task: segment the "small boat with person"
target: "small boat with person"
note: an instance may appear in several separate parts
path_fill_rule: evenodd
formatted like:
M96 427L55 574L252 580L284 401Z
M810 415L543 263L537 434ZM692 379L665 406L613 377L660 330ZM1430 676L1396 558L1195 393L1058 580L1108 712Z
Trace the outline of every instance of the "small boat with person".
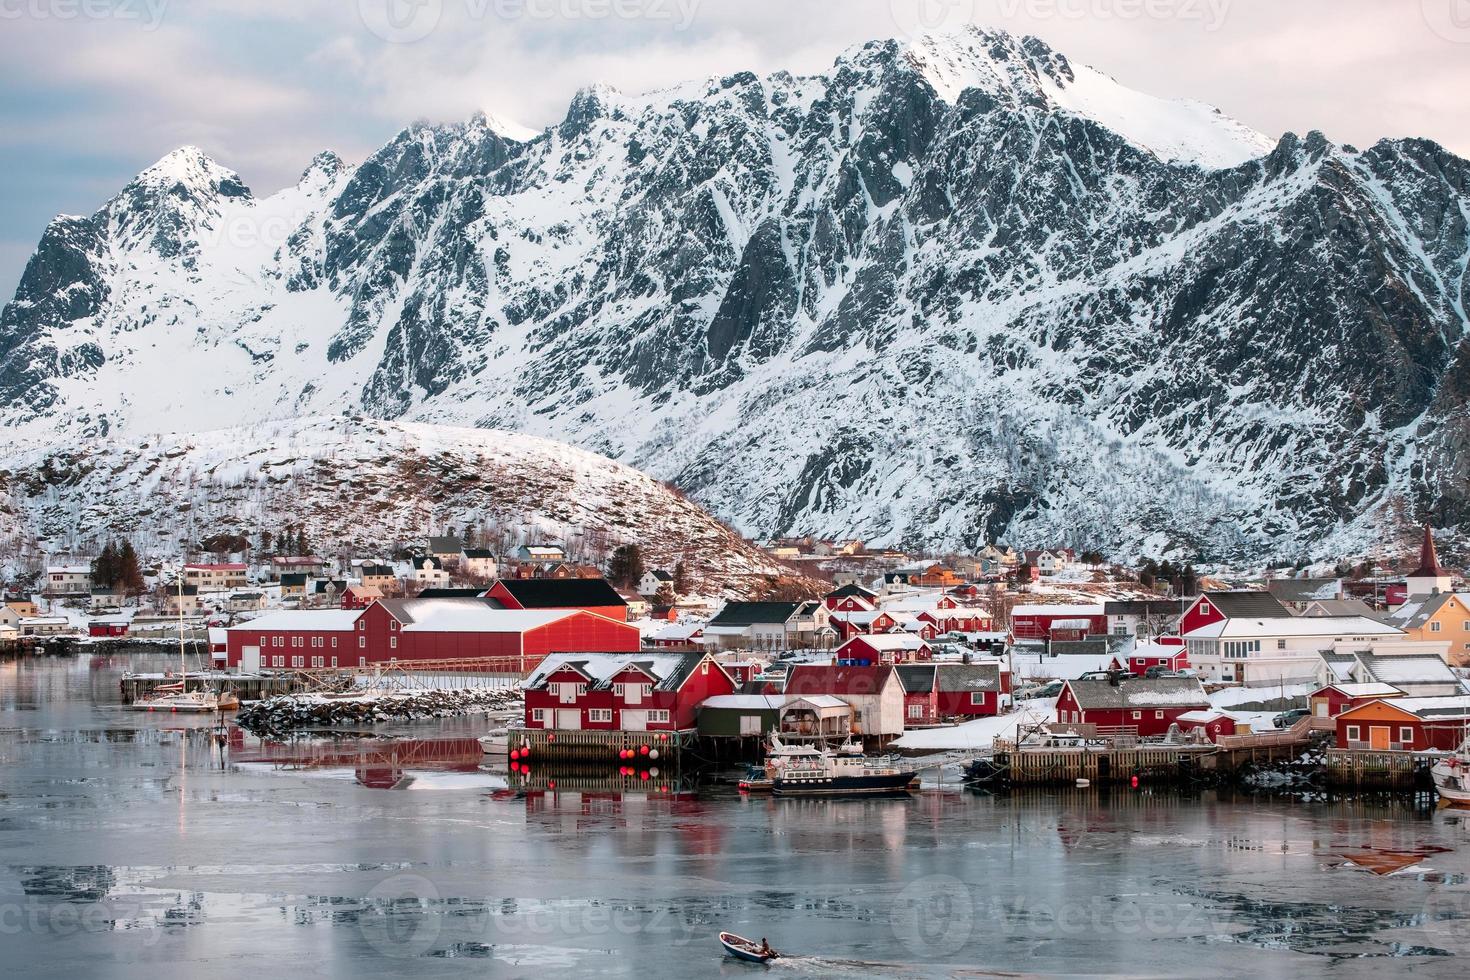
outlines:
M765 963L777 958L781 955L763 939L759 943L729 932L721 932L718 938L729 956L746 962Z

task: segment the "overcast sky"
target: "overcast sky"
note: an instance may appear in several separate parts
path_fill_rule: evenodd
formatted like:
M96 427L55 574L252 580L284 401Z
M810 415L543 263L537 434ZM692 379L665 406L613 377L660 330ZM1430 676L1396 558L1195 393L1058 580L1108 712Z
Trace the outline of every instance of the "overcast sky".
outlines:
M0 296L8 298L46 223L56 213L91 213L141 169L180 144L196 143L262 194L293 183L314 153L328 147L355 163L413 119L459 120L479 109L538 128L558 120L577 87L597 80L631 92L739 69L821 71L844 47L860 41L970 23L1040 36L1062 52L1152 94L1205 100L1271 136L1319 128L1338 141L1364 146L1382 137L1424 136L1470 157L1470 0L0 0Z

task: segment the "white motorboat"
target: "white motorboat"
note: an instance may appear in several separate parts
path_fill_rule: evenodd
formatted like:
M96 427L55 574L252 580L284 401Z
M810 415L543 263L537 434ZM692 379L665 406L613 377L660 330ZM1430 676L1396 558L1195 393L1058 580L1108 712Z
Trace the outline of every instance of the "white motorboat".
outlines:
M487 755L503 756L508 755L509 747L510 730L504 728L493 730L478 739L483 753Z
M1452 806L1470 809L1470 739L1467 739L1450 755L1436 762L1431 768L1431 776L1438 794L1442 800Z

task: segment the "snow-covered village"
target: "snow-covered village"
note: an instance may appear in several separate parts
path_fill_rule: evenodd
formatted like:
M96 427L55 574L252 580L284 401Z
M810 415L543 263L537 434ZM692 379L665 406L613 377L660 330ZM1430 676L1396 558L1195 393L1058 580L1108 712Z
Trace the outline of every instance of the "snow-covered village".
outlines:
M0 2L4 179L0 184L0 961L4 977L706 977L782 971L818 977L1462 977L1470 960L1470 362L1470 29L1461 0L807 0L623 0L190 2Z

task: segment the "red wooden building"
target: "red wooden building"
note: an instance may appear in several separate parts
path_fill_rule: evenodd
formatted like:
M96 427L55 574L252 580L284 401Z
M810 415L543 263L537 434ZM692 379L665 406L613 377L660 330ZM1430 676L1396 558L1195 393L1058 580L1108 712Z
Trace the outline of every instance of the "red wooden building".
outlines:
M1107 633L1107 619L1102 605L1018 605L1011 611L1011 632L1017 640L1053 640L1066 641L1083 639L1090 635L1101 635Z
M910 725L935 723L946 719L991 716L1001 714L1004 696L1010 693L1010 674L998 660L971 664L902 664L894 667L905 688L905 722Z
M1335 718L1345 710L1377 700L1387 700L1404 696L1404 692L1389 684L1374 682L1362 683L1341 682L1323 687L1309 695L1309 708L1314 717Z
M1144 737L1164 734L1181 715L1191 711L1208 710L1211 706L1199 679L1191 678L1176 678L1105 680L1071 680L1066 682L1058 698L1056 709L1058 723L1092 724L1101 729L1130 730Z
M1221 711L1209 709L1182 713L1177 720L1183 731L1200 730L1213 742L1217 742L1221 736L1237 735L1237 724L1235 719Z
M833 612L829 615L828 625L837 633L839 641L845 641L855 636L887 633L897 628L898 623L894 616L880 610L859 610L841 610Z
M1149 669L1155 667L1167 670L1183 670L1191 667L1187 651L1178 638L1170 638L1175 642L1137 643L1128 659L1127 670L1136 677L1143 677Z
M503 609L481 599L400 599L375 602L358 618L357 629L369 653L369 663L398 660L442 660L468 658L505 660L507 669L525 673L535 668L547 654L562 652L637 652L641 647L641 636L637 627L580 609Z
M697 709L706 698L734 693L736 682L709 654L690 652L677 654L558 654L544 660L525 685L525 725L532 728L568 730L647 731L676 731L696 728Z
M129 631L130 621L127 616L109 616L94 618L88 622L88 632L90 637L118 637L127 635Z
M1380 751L1451 751L1464 742L1470 723L1470 695L1435 697L1378 699L1345 710L1337 716L1336 744L1338 748Z
M886 633L882 634L855 636L836 648L833 656L840 662L852 662L858 665L894 664L915 661L926 661L932 659L932 649L926 640L917 635L905 633Z
M485 594L501 603L507 609L541 610L556 609L580 609L607 618L625 622L628 617L627 601L603 578L572 578L558 579L536 578L503 578L495 582Z
M828 610L849 612L876 609L877 599L876 594L855 584L850 584L841 587L826 595L823 601Z
M359 666L412 660L493 659L501 662L499 669L523 673L535 667L548 654L555 652L601 651L636 652L641 642L636 627L579 610L506 610L484 600L471 598L425 599L380 600L365 610L314 610L276 612L228 629L227 665L253 667L256 653L262 668L310 668Z
M1243 590L1239 591L1217 591L1205 592L1194 600L1180 617L1178 633L1183 636L1203 627L1230 619L1256 620L1263 619L1292 619L1292 612L1269 592L1261 590Z

